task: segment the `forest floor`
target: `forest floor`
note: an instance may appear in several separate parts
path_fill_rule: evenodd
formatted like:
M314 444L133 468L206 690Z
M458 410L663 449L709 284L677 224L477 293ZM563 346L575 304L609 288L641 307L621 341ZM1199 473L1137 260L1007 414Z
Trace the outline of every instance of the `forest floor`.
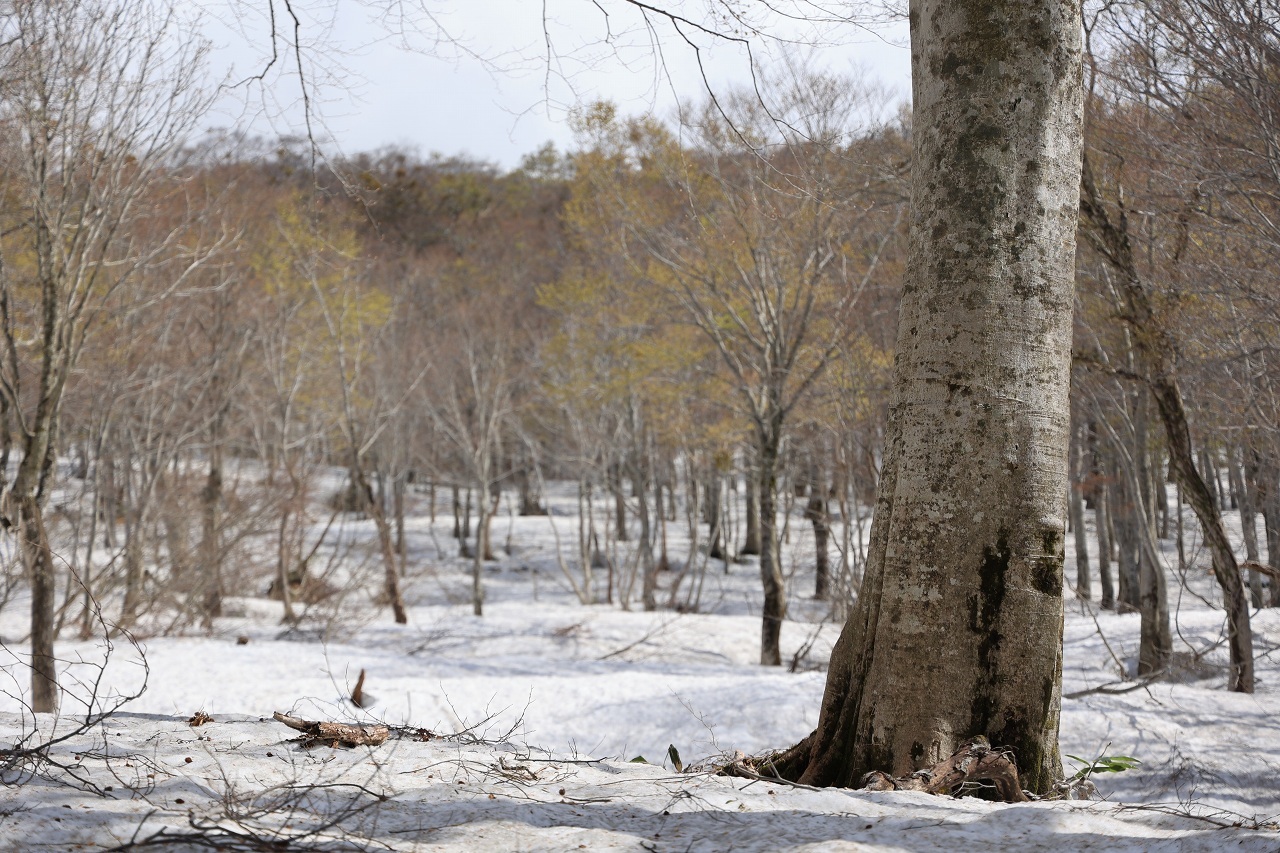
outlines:
M60 642L65 696L60 717L23 713L25 602L16 594L0 612L6 690L0 700L0 745L64 741L25 760L10 753L0 799L0 850L654 850L1280 850L1280 609L1254 613L1257 693L1226 693L1224 623L1204 555L1190 541L1186 574L1168 570L1177 665L1169 677L1149 683L1132 678L1140 620L1068 599L1064 648L1063 753L1086 758L1131 755L1143 763L1129 772L1094 776L1100 798L1012 805L901 792L818 791L713 775L706 768L735 754L787 747L815 725L827 658L839 629L827 604L812 600L812 537L796 511L784 551L792 604L783 632L784 668L758 667L760 581L755 564L708 563L698 613L578 604L555 558L556 537L576 552L576 505L573 493L553 491L553 518L496 518L499 560L486 566L484 616L471 615L469 561L456 557L450 517L412 516L407 524L409 625L396 627L376 599L372 554L373 525L351 520L334 576L362 583L338 605L314 608L298 629L281 628L281 605L255 587L232 599L211 633L165 636L159 616L137 642ZM376 748L301 747L271 713L286 712L308 719L391 724L392 738ZM146 688L96 725L83 726L86 707L105 708ZM688 549L673 523L668 538L673 558ZM348 701L362 669L366 708ZM213 718L197 727L188 722L199 711ZM683 758L683 773L674 766L669 746Z

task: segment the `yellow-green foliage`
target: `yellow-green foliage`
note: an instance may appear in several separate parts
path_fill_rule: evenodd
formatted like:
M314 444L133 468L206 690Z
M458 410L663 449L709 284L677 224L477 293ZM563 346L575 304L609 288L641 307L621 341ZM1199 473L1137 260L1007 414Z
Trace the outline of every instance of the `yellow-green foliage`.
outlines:
M293 194L276 205L267 228L249 254L249 268L259 282L272 314L272 332L281 339L282 374L301 379L296 404L327 420L333 419L338 392L335 383L345 383L360 404L360 379L378 330L390 319L392 307L389 297L366 280L359 241L353 228L341 220L312 212L301 198Z

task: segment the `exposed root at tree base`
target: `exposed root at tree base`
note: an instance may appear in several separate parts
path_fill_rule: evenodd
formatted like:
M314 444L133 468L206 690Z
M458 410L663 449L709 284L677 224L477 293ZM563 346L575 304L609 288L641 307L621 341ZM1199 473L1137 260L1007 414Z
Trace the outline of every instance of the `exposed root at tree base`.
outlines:
M967 784L989 783L994 786L1000 800L1007 803L1026 802L1030 799L1022 789L1016 765L1006 751L991 747L986 738L976 737L964 743L952 756L930 768L919 770L908 776L895 778L881 771L871 771L861 778L862 789L877 791L900 790L921 791L937 795L950 794ZM795 782L809 762L812 735L791 748L759 757L740 756L719 770L722 775L744 777L808 788Z

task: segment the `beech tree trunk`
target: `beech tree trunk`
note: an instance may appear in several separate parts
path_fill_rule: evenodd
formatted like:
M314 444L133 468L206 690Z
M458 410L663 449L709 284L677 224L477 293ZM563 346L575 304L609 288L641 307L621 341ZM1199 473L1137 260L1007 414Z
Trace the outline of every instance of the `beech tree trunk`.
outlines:
M780 761L780 770L808 784L852 786L871 769L899 776L941 762L974 735L1014 751L1026 788L1045 792L1062 773L1057 741L1061 683L1063 554L1068 477L1069 389L1076 217L1079 194L1082 101L1080 5L1060 0L912 0L913 133L912 216L885 456L862 594L833 651L818 728Z

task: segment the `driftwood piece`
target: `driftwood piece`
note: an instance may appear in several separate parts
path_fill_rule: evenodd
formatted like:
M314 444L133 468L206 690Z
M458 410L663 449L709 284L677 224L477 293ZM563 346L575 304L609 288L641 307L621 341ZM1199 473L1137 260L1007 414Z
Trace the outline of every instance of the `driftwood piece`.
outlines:
M390 732L388 727L384 725L363 726L359 725L317 721L307 721L276 711L273 716L276 720L294 729L303 733L303 746L308 747L327 743L333 747L378 746L388 739Z
M994 785L1001 800L1007 803L1030 801L1021 787L1016 765L1004 751L993 749L984 737L976 737L967 742L952 756L930 768L917 771L909 777L894 778L880 771L873 771L862 778L864 789L876 791L902 790L921 791L933 794L947 794L964 782L990 782Z

